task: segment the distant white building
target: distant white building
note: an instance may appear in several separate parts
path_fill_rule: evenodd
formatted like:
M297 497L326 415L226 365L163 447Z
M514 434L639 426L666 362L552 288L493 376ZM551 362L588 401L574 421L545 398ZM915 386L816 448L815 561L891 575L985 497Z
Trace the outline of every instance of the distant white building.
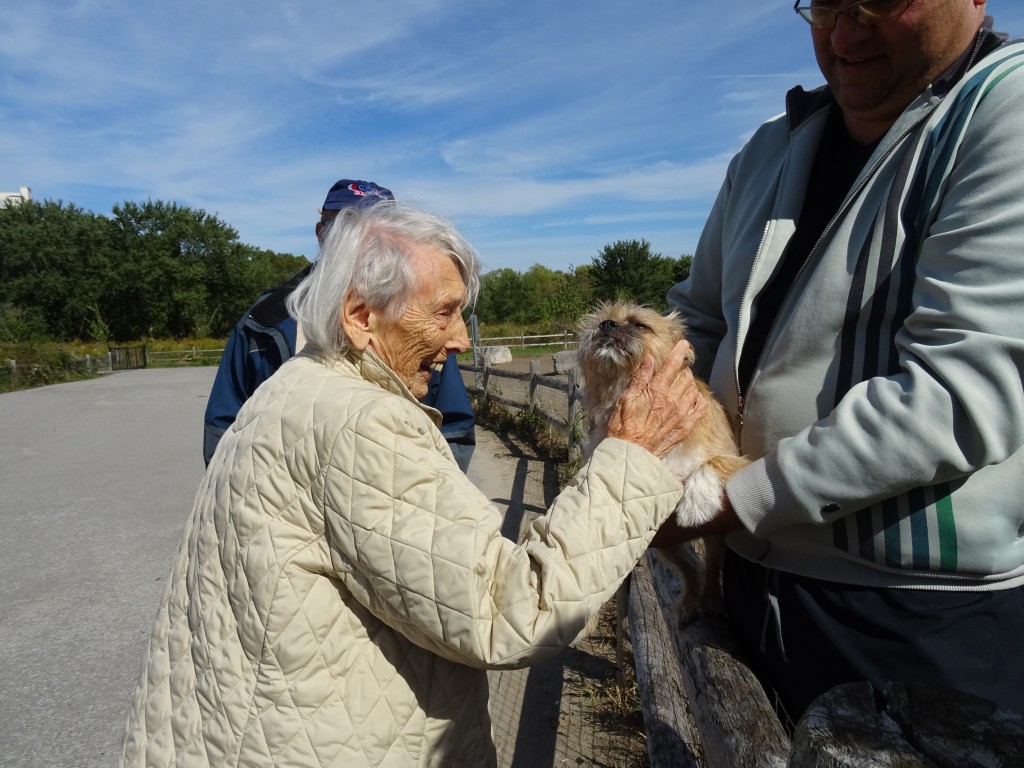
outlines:
M19 204L31 200L31 189L26 186L21 186L18 192L0 192L0 206L3 206L7 201L11 201L14 204Z

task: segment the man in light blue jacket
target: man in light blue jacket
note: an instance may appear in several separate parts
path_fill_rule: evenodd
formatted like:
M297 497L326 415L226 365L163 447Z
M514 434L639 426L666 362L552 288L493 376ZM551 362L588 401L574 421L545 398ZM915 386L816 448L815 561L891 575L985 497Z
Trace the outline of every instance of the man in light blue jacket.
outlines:
M906 680L940 683L1024 712L1024 513L1024 178L1024 46L992 31L983 0L800 0L794 10L807 22L826 87L789 92L786 113L762 126L733 160L697 248L690 278L671 289L669 302L686 320L698 367L734 420L742 451L754 461L728 483L721 514L707 529L730 531L724 582L728 612L756 666L794 721L815 697L842 682ZM683 539L703 530L674 531Z

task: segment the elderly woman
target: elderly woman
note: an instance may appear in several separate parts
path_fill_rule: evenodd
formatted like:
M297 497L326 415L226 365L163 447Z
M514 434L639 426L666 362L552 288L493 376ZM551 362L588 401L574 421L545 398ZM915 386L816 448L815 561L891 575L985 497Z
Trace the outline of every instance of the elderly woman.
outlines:
M656 457L692 429L705 407L683 365L683 346L656 377L646 364L622 398L608 438L545 515L536 520L520 545L501 537L500 513L460 472L438 427L440 414L416 401L425 393L431 368L469 345L461 312L478 291L477 255L451 225L433 215L389 204L343 211L323 247L318 266L293 295L290 307L304 329L308 346L258 389L223 440L197 496L161 606L127 727L122 766L494 766L485 668L528 666L566 647L627 575L681 496L681 486Z

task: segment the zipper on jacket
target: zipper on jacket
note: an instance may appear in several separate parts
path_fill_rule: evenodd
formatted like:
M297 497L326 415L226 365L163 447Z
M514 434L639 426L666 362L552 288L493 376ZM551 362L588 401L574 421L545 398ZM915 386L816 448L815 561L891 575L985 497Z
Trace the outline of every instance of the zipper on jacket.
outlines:
M737 421L735 430L738 452L743 455L742 434L744 416L744 400L743 393L739 378L739 364L741 351L739 335L737 331L734 354L734 380L737 396ZM765 224L753 264L756 264L766 242L771 222L770 218ZM740 311L746 305L753 274L753 267L747 280L740 303Z
M781 314L793 292L793 287L799 280L807 266L817 254L822 243L857 195L867 184L897 147L930 116L933 110L929 111L910 126L895 140L891 142L887 148L872 167L850 191L826 226L803 262L787 289L782 301L765 338L765 343L758 355L745 392L748 396L756 381L767 346L775 331ZM742 351L738 335L736 341L734 373L737 396L737 440L740 454L743 454L742 433L744 420L745 396L739 380L739 359ZM759 255L764 246L771 221L766 224L757 252ZM741 302L741 307L745 305L753 272L752 268Z

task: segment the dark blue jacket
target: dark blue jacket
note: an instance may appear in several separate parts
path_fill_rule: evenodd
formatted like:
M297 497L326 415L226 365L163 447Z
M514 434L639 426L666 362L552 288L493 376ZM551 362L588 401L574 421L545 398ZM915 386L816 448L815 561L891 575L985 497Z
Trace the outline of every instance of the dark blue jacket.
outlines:
M277 370L281 364L295 354L297 324L285 309L285 299L308 273L311 265L281 286L263 294L236 325L229 336L210 395L204 418L204 460L208 466L221 437L234 421L241 406L255 391L257 387ZM433 372L427 393L422 402L439 410L443 416L442 430L461 469L466 472L475 446L475 419L455 354L451 354L440 372Z

